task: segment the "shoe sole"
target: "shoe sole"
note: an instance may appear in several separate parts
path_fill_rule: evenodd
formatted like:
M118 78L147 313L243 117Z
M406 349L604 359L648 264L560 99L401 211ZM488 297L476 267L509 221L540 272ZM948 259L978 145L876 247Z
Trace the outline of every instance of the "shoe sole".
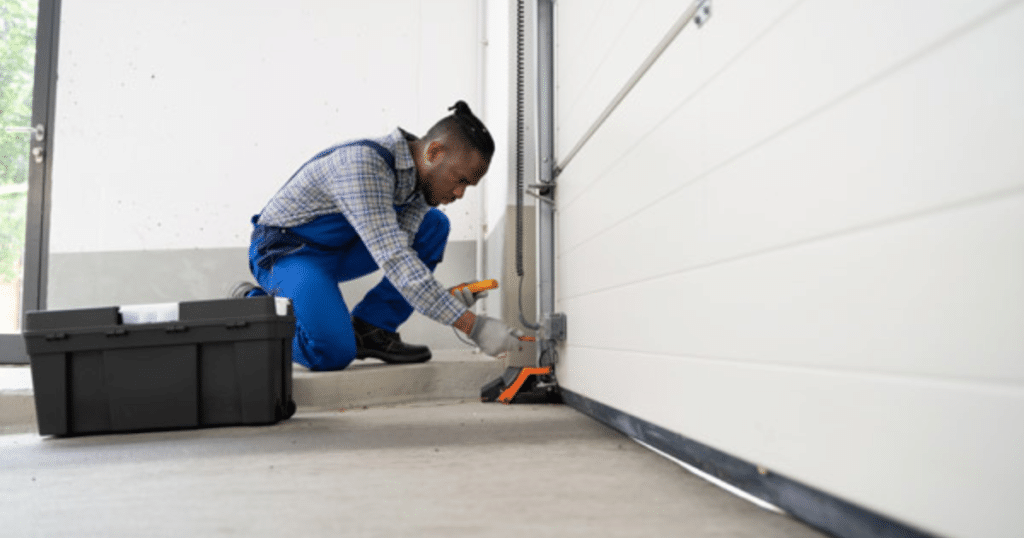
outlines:
M432 358L432 354L428 352L425 356L415 358L397 357L373 350L361 349L357 351L356 358L358 361L366 358L375 358L390 364L414 364L426 362Z

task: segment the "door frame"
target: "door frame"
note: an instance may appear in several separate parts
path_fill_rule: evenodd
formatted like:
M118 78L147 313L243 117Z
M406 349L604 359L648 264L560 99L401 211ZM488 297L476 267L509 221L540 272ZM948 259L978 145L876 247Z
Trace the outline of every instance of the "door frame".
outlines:
M42 140L35 135L31 136L30 149L22 297L20 316L31 310L44 310L46 306L47 279L49 246L50 200L57 73L57 62L59 54L59 27L61 0L39 0L37 24L32 113L31 126L42 125L44 130ZM22 334L0 334L0 364L28 364L28 357ZM33 152L42 152L42 162L37 162Z

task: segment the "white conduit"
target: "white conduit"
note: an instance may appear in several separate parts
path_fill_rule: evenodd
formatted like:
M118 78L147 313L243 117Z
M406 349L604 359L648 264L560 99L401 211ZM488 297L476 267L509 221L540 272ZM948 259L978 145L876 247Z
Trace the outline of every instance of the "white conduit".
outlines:
M650 54L613 99L580 140L557 166L555 170L556 176L564 170L572 159L596 132L660 56L669 46L683 29L698 13L702 6L709 4L709 0L695 0L691 4Z

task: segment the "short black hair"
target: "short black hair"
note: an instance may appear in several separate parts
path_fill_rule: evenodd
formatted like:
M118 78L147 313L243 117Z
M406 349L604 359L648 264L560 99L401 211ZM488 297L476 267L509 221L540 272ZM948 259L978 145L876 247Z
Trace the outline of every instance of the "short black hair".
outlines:
M495 144L486 126L475 116L466 102L459 99L453 106L447 109L455 112L438 121L427 133L424 138L428 140L435 139L446 133L453 134L479 152L489 162L495 150Z

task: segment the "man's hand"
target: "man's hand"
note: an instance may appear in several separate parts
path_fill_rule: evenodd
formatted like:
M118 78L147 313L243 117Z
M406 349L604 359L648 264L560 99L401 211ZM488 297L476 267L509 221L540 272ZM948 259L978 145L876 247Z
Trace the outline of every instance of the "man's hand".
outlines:
M449 290L454 296L457 299L461 302L468 308L472 308L476 301L481 298L486 297L488 294L487 290L475 293L472 292L467 285L469 283L464 283Z
M470 337L484 353L493 356L520 349L522 345L518 338L524 334L517 329L509 327L501 320L485 316L477 316L469 334Z

